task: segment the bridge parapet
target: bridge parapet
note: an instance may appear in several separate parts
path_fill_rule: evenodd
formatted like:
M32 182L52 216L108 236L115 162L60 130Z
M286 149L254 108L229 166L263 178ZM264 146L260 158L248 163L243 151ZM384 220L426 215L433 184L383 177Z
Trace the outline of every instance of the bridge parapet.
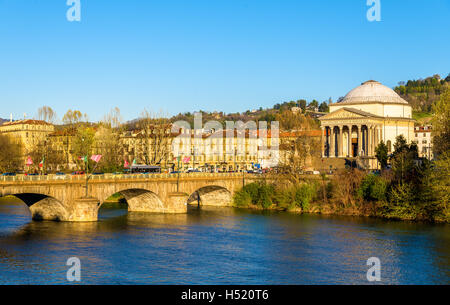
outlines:
M92 175L90 178L91 181L100 180L110 180L133 179L162 179L173 178L177 179L194 178L232 178L247 176L256 174L234 173L181 173L177 174L164 173L160 174L110 174ZM66 181L78 181L86 179L86 175L59 175L51 174L49 175L27 175L5 176L0 176L0 183L5 182L13 182L36 181L57 181L61 180Z

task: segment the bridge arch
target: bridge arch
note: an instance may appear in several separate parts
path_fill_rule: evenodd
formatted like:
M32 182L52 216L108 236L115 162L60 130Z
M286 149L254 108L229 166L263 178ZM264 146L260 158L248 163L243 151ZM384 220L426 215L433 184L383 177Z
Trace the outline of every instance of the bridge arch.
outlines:
M232 193L226 188L222 186L212 185L208 185L210 186L205 186L198 189L191 194L188 199L188 205L209 206L232 206Z
M140 188L129 188L131 189L126 189L116 192L124 196L128 206L128 211L133 212L164 212L165 206L163 202L159 196L155 193L149 190ZM105 200L103 200L99 207L100 208Z
M67 208L62 202L51 196L43 194L35 193L14 193L8 195L15 197L22 201L30 210L32 215L32 219L40 221L42 220L61 221L69 221L70 217L70 212Z

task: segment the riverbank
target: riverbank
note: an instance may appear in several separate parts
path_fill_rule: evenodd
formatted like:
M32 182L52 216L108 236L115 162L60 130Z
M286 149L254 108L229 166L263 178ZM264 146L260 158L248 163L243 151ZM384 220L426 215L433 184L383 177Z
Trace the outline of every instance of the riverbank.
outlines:
M358 170L344 170L337 173L330 178L323 176L321 180L311 180L305 179L295 183L285 177L269 180L274 182L261 181L247 185L234 194L233 203L235 207L262 210L287 211L295 213L321 214L326 215L375 217L385 219L442 223L450 223L450 209L446 201L434 195L431 186L417 183L414 189L413 184L398 183L388 176L389 172L377 175Z
M416 222L435 223L441 223L443 224L450 223L448 220L441 218L436 218L431 220L426 218L408 217L404 217L384 215L381 211L377 211L377 207L375 207L371 210L354 208L350 207L337 209L323 204L324 203L312 203L310 208L306 209L303 209L299 207L289 208L283 208L275 206L265 208L255 205L250 205L245 207L234 205L237 208L258 211L284 212L302 215L302 214L309 215L343 216L364 217L378 218L378 219Z

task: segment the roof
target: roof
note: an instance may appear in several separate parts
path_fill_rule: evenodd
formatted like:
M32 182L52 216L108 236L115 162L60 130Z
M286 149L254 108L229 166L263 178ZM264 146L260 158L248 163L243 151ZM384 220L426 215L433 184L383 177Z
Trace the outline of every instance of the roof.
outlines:
M335 104L352 104L371 103L376 102L380 103L403 104L408 105L408 102L401 98L395 91L388 87L383 85L379 82L372 80L370 80L363 83L359 86L350 91L341 101Z
M28 120L22 120L10 122L6 122L1 125L2 126L20 125L26 125L24 124L33 125L53 125L49 123L41 120L26 119Z

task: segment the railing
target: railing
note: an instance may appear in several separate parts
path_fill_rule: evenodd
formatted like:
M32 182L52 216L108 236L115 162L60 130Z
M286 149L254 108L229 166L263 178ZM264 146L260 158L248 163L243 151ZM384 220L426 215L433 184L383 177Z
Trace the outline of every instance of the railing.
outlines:
M244 174L242 173L176 173L172 174L166 173L160 174L109 174L93 175L90 177L90 181L101 180L110 180L133 179L151 179L178 178L182 179L185 178L213 178L242 177ZM34 176L28 175L4 176L0 176L0 182L11 182L34 181L86 181L86 175L59 175L51 174L49 175L38 175ZM258 174L245 174L245 176L252 176Z

